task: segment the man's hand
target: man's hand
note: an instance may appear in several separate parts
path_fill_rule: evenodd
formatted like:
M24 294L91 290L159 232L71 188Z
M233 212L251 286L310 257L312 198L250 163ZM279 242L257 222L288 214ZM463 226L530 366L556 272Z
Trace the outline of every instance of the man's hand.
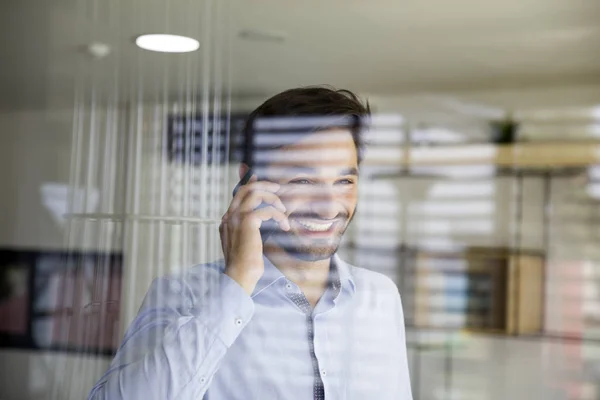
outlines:
M254 175L247 184L241 187L234 197L228 210L223 217L220 227L221 242L225 258L225 273L243 287L250 296L264 271L263 246L260 231L260 227L263 222L271 219L277 222L284 231L290 230L289 222L285 213L286 209L276 193L281 188L278 184L265 181L258 181Z

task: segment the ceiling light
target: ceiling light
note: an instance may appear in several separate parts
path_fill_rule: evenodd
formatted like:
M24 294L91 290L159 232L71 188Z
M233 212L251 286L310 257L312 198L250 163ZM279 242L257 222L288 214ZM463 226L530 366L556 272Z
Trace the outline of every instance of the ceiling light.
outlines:
M272 30L258 29L243 29L238 33L239 37L246 40L262 42L274 42L281 43L285 41L288 35L284 32Z
M93 57L93 58L100 59L104 58L109 55L111 51L111 47L108 44L99 42L91 42L87 47L87 53Z
M174 53L182 53L196 51L200 45L197 40L189 37L166 34L145 34L147 35L142 35L136 38L136 45L141 48L147 50L159 52Z

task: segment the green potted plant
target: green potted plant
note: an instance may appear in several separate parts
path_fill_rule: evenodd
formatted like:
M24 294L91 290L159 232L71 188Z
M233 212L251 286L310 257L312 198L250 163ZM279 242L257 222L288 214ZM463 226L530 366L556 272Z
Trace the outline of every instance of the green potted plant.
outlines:
M490 122L491 134L491 138L493 143L500 144L512 144L516 142L519 125L520 124L509 115L507 117L501 120L494 120Z

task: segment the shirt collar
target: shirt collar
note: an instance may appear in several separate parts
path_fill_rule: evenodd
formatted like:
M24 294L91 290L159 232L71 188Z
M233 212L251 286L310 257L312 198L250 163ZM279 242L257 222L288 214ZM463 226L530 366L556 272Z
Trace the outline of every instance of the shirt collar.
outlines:
M342 289L343 288L347 289L352 295L355 291L355 283L348 264L339 258L337 253L332 256L330 279L334 286L338 281ZM264 265L264 273L257 283L251 297L254 297L281 279L285 279L285 277L278 268L274 266L272 262L267 257L263 255Z
M251 297L254 297L267 288L272 285L279 280L285 278L281 271L275 267L267 257L263 255L264 267L264 272L263 274L257 283Z
M355 282L351 270L350 265L348 264L339 257L337 253L332 256L332 267L334 267L339 277L339 281L342 287L348 290L351 295L356 291Z

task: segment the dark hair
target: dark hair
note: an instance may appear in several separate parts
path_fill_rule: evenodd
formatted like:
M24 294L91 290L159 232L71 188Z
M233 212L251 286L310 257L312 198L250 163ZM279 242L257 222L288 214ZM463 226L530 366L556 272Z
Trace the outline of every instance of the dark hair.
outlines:
M368 101L363 103L359 97L348 89L337 89L331 86L310 86L290 89L280 93L268 99L251 113L247 119L243 131L245 144L243 154L243 162L252 167L254 163L253 156L255 148L253 144L256 122L263 117L342 117L347 123L341 124L321 125L313 127L310 132L340 127L348 127L352 134L353 140L357 150L359 165L363 158L364 146L362 132L367 124L371 113ZM272 134L281 134L281 130Z

